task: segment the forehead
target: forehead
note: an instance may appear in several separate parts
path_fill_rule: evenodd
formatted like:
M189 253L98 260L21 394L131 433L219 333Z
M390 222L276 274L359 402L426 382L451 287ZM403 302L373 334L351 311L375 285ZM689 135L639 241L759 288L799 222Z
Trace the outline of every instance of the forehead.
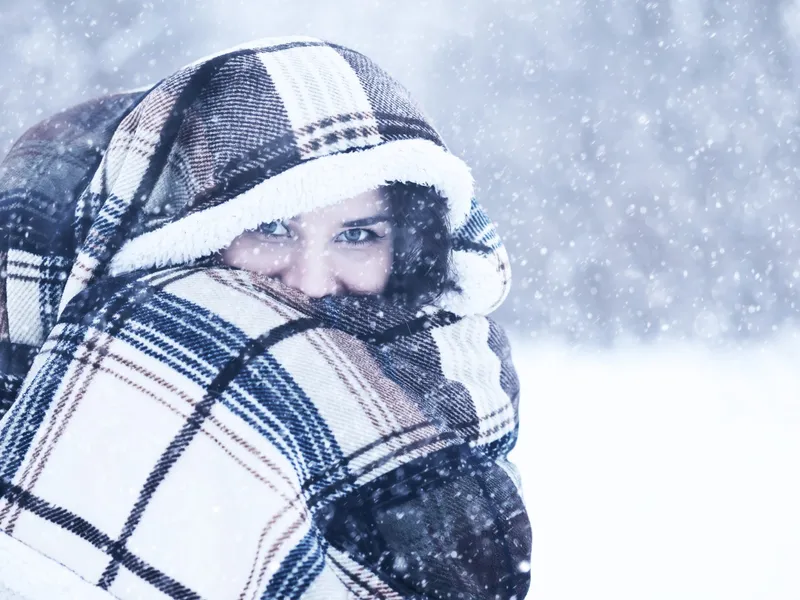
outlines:
M362 218L389 212L389 204L380 190L371 190L333 205L299 215L298 219L306 221L310 219L322 219L340 222Z

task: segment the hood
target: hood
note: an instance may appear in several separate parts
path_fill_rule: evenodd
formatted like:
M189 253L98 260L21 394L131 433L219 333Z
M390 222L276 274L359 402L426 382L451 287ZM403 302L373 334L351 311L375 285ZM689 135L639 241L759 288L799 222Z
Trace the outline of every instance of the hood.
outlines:
M227 246L241 233L262 223L321 208L392 182L405 182L434 187L448 202L450 234L453 238L452 275L460 290L441 298L439 307L461 314L485 314L498 307L508 292L511 277L507 256L493 225L473 197L473 181L468 166L451 152L404 87L367 57L348 48L307 37L259 40L203 59L182 68L150 89L119 123L82 199L83 212L92 214L92 223L67 286L61 306L101 273L118 275L140 269L187 264Z

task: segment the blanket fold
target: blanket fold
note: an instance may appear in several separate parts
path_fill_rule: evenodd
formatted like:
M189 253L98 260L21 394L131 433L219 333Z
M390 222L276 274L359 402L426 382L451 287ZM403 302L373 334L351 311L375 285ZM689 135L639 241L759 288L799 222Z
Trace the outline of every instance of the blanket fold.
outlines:
M31 546L117 598L453 598L522 598L527 588L530 532L516 480L505 459L516 439L518 389L504 336L486 317L459 317L443 311L412 313L373 298L330 298L316 302L265 277L230 268L178 268L108 279L72 300L37 356L16 403L0 424L0 532Z
M92 597L333 600L349 598L523 598L529 585L530 531L516 472L506 457L516 441L518 389L507 338L487 315L503 301L511 284L508 256L493 224L474 197L470 170L447 146L404 87L362 53L314 38L298 36L251 42L185 66L151 87L90 100L41 122L22 135L0 167L0 547L26 546L52 566L91 586ZM448 290L418 312L377 297L335 297L313 300L262 276L220 266L216 255L243 232L400 182L432 190L446 212Z

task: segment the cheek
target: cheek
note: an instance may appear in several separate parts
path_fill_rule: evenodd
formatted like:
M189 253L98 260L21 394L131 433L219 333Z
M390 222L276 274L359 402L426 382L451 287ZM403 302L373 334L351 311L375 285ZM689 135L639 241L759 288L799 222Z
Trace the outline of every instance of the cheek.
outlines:
M236 239L229 247L222 252L222 260L227 265L268 275L276 275L284 268L289 256L288 249L276 243L264 243L259 240L248 237L242 237Z
M392 246L384 245L379 247L371 247L357 250L353 249L339 250L336 254L336 262L335 269L339 280L351 291L362 293L382 293L388 281L392 266Z

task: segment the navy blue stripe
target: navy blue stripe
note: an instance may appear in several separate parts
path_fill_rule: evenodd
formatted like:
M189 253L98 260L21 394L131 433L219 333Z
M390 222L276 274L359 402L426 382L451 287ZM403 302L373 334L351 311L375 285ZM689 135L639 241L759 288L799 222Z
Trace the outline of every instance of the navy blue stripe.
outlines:
M222 58L228 60L232 58L249 55L265 53L272 53L294 48L311 47L319 47L326 46L335 47L334 45L323 41L295 41L268 47L262 47L246 48L225 54L217 57L213 57L208 60L213 61Z
M387 141L391 141L411 139L422 139L430 141L440 146L442 145L441 140L433 129L420 129L412 128L405 124L383 124L379 122L379 128L382 138Z
M150 302L141 305L132 318L132 326L120 332L118 338L168 366L188 379L204 386L213 375L233 355L246 344L248 339L242 331L206 309L166 293L160 293L152 298Z
M84 519L61 507L55 506L16 485L0 480L0 497L41 518L52 523L77 536L99 549L104 550L113 542L112 538ZM128 550L123 548L118 558L130 571L149 582L172 597L184 600L200 599L199 595L151 566Z
M148 161L147 169L140 182L134 195L134 202L119 219L113 231L102 248L102 255L95 257L104 263L104 270L108 268L107 260L116 253L127 239L133 224L145 204L138 199L149 196L166 164L185 117L187 110L196 99L200 92L212 79L230 57L223 55L199 66L192 74L173 105L171 113L159 131L159 140Z
M334 463L304 482L302 488L305 491L317 486L325 479L339 478L342 470L347 469L347 464L352 462L353 460L377 447L385 444L389 441L399 437L430 426L430 422L423 422L415 425L403 428L395 431L391 434L380 438L360 448L338 462Z
M369 472L392 461L402 458L420 448L445 441L451 441L462 442L463 440L456 432L449 430L406 444L401 448L388 453L366 465L362 469L347 476L339 478L326 488L322 489L308 499L307 506L312 510L319 502L337 498L355 488L355 481L364 474ZM384 439L390 439L394 436L388 436Z
M477 433L481 423L509 409L508 405L504 405L482 418L475 418L450 425L446 430L405 445L398 450L393 451L352 473L344 480L339 472L355 459L374 448L413 431L433 425L427 422L395 431L355 451L345 458L342 463L336 463L330 466L319 475L304 483L302 490L307 490L313 485L319 484L320 475L326 475L330 480L335 474L336 480L326 489L318 490L308 501L309 507L324 498L326 494L332 494L337 486L343 489L335 490L340 496L346 487L352 487L353 482L370 471L388 462L399 458L420 447L446 440L458 440L466 444L470 440L464 437L464 432L474 432L473 439ZM493 459L506 454L512 449L516 438L516 430L490 443L476 446L479 451ZM494 427L499 430L507 425L505 419Z
M520 382L513 364L511 353L511 347L505 332L494 320L488 318L489 329L488 344L491 351L495 354L501 366L500 379L500 385L511 401L516 411L519 403L520 389Z
M112 539L86 520L61 507L55 506L45 501L24 489L7 481L0 479L0 497L15 505L76 535L97 548L101 548L112 541Z
M468 251L480 254L487 255L492 253L494 249L491 247L481 243L462 238L452 238L452 247L454 251Z
M0 435L0 478L13 479L27 454L34 437L44 421L45 416L56 395L56 390L60 386L74 355L82 340L81 332L75 327L66 327L55 348L61 349L65 357L50 361L46 361L41 370L35 374L34 379L27 388L28 392L19 397L11 408Z
M325 541L312 529L304 537L287 555L276 572L271 578L260 600L272 600L280 598L282 600L300 600L318 575L322 572L325 562L325 552L321 545Z
M219 205L234 197L238 196L275 175L286 171L304 162L296 146L296 141L293 132L274 140L262 148L250 150L245 156L226 168L227 172L220 176L219 182L196 197L192 207L186 213L190 214L209 209ZM288 149L276 156L266 157L262 155L266 152L273 153L276 148L284 147Z
M41 281L39 283L40 320L44 340L48 337L50 332L57 322L59 306L72 264L72 262L59 255L50 254L43 257L40 272Z
M359 579L343 565L329 555L328 558L331 562L339 568L342 573L356 585L370 594L370 597L379 600L386 600L386 596L375 589L369 587L365 581ZM416 600L416 596L410 596L406 595L405 597L409 600ZM352 592L352 588L345 583L345 584ZM379 574L373 572L377 579ZM392 586L387 585L391 589Z
M328 423L317 410L317 406L278 361L271 354L265 354L252 364L245 372L245 377L238 378L236 382L258 400L262 407L288 434L288 439L276 445L282 451L288 444L294 451L294 455L288 457L298 470L298 475L303 479L309 476L309 465L316 466L339 463L343 460L343 453Z
M456 323L461 320L461 317L446 311L439 311L431 315L426 315L400 324L377 333L363 334L357 335L358 339L377 345L383 345L391 343L403 338L413 336L422 332Z
M235 357L228 362L208 387L205 398L197 404L193 412L187 419L184 425L165 451L148 477L140 492L139 497L128 517L119 539L111 544L108 551L112 558L97 584L107 591L116 578L120 564L118 557L140 522L146 508L157 489L199 431L203 423L209 416L213 407L232 380L238 375L249 361L265 352L274 345L292 336L308 330L318 325L316 319L300 319L282 325L252 341Z

